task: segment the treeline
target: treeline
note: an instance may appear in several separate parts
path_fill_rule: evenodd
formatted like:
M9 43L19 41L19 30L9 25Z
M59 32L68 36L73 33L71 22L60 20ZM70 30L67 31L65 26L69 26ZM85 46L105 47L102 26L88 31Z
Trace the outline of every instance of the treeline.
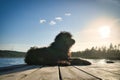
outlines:
M104 47L106 46L102 47L98 48L99 47L92 47L91 49L87 49L83 51L73 52L72 53L72 57L78 57L90 59L107 59L120 60L120 44L116 45L114 45L111 43L109 47L110 48Z
M25 57L25 52L12 51L6 50L0 50L0 58L12 58Z

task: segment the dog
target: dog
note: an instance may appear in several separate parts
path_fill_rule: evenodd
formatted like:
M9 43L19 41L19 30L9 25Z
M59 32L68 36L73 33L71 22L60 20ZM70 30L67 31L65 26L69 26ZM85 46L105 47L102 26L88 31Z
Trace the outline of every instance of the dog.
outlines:
M56 37L53 43L50 44L50 46L41 48L37 48L33 47L28 50L25 57L25 62L30 65L60 65L58 64L63 65L67 65L65 64L69 65L70 64L69 61L68 61L71 55L70 51L69 53L70 49L75 42L75 41L76 40L72 39L72 35L68 32L62 31L64 32L60 32Z

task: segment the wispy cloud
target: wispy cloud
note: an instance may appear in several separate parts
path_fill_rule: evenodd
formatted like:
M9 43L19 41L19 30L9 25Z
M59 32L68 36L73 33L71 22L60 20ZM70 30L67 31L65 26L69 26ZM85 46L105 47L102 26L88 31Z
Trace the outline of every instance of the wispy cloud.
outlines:
M65 13L65 16L71 16L71 13Z
M42 23L46 23L46 20L45 19L41 19L40 21L41 25Z
M55 20L58 21L63 21L63 18L61 17L56 17Z
M56 23L56 22L52 20L52 22L51 20L49 24L51 25L55 25Z

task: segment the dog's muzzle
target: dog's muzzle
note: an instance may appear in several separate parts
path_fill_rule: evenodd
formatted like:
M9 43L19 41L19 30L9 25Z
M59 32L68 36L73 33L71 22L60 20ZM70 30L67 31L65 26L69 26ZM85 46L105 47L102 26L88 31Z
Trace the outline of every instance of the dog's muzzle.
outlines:
M73 39L71 39L71 44L72 46L75 42L75 40Z

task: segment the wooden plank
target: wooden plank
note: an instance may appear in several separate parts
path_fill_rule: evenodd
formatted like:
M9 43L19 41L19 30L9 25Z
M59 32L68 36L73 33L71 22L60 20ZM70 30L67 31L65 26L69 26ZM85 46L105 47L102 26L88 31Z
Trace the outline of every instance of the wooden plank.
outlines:
M100 68L98 69L103 70L117 75L120 75L120 68Z
M31 74L30 74L20 80L59 80L59 76L58 67L56 66L54 67L44 67L36 71Z
M69 67L60 67L60 69L62 80L100 80L100 79L85 73L84 72L77 69L72 66L67 66Z
M102 70L99 69L101 68L95 68L89 67L85 67L75 66L81 70L85 71L100 78L104 80L120 80L120 75L117 75L113 73Z
M29 74L30 74L36 70L39 69L39 66L26 66L22 68L19 68L18 70L18 68L12 71L5 72L8 74L3 73L5 74L0 76L0 80L18 80L25 77Z
M0 74L1 75L12 73L24 71L30 69L32 69L42 67L42 66L29 65L22 67L9 70L1 71Z

